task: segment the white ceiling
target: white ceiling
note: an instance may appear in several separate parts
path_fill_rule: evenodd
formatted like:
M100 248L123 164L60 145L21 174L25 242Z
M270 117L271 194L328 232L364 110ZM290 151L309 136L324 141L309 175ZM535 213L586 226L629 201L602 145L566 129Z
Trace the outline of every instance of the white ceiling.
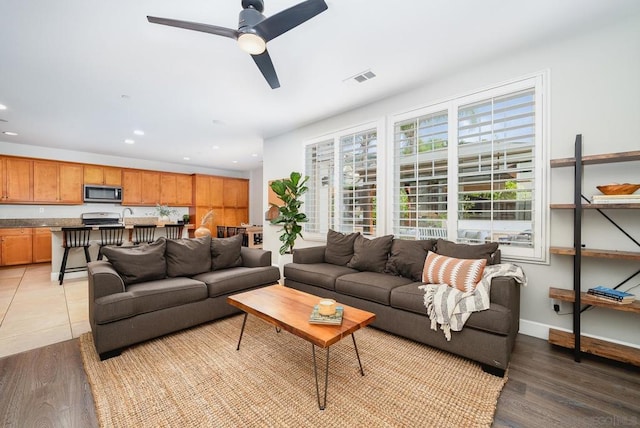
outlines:
M0 132L15 131L19 136L0 135L0 141L230 170L248 170L261 166L263 139L432 81L442 75L525 48L612 23L640 11L639 0L327 0L328 10L267 44L282 86L272 91L247 53L242 52L232 39L148 23L145 16L151 15L236 28L241 0L100 0L0 0L0 103L9 107L0 113ZM265 0L265 16L271 16L301 0ZM378 77L362 84L344 83L345 79L370 68ZM145 130L145 136L132 135L135 129ZM123 142L128 138L136 140L132 146Z

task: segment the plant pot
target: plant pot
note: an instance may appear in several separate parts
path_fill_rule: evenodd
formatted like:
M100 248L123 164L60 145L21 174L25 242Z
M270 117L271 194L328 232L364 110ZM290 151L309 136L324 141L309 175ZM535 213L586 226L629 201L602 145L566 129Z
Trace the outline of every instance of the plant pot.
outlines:
M279 282L280 284L284 284L284 266L288 263L292 263L293 261L293 257L292 253L286 253L284 254L279 254L278 260L278 264L280 272L280 278Z

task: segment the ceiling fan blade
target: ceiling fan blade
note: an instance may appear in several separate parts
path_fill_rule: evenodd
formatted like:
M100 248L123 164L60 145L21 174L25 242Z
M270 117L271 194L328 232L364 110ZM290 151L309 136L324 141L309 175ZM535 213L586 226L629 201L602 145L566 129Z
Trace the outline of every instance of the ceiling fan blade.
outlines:
M328 7L324 0L308 0L303 2L282 11L263 20L254 26L257 33L267 42L288 31L328 9Z
M256 55L251 55L254 61L260 70L272 89L280 88L280 84L274 67L269 54L266 49L262 54Z
M163 18L151 16L147 16L148 22L159 24L202 32L237 39L239 34L237 30L206 24Z

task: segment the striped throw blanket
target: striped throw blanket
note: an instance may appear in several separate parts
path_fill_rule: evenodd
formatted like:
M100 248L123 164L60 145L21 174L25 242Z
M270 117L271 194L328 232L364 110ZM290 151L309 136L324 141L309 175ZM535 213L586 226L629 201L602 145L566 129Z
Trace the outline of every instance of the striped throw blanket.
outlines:
M425 284L418 288L425 291L424 300L428 315L431 321L431 329L436 330L439 324L447 340L451 341L451 331L461 331L471 313L488 309L490 305L490 288L492 278L503 276L514 278L521 285L526 286L527 282L526 277L520 267L513 264L506 263L486 266L481 280L473 291L463 292L458 289L447 284Z

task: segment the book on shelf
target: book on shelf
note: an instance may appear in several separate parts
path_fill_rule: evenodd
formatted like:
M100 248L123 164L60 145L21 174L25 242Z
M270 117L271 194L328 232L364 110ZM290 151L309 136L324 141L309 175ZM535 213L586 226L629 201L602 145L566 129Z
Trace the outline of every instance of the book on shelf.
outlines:
M319 306L315 305L313 309L309 318L309 323L314 324L318 324L341 325L342 323L344 310L342 306L336 306L336 312L331 315L321 315L319 312Z
M635 299L635 295L630 293L601 286L599 286L592 288L588 289L587 294L603 299L606 299L610 301L622 303L632 303Z
M593 195L592 199L592 203L604 204L605 203L619 204L630 203L640 203L640 194L620 195L608 195Z

